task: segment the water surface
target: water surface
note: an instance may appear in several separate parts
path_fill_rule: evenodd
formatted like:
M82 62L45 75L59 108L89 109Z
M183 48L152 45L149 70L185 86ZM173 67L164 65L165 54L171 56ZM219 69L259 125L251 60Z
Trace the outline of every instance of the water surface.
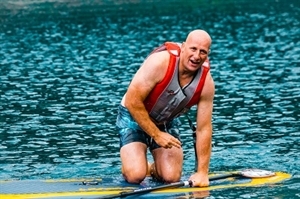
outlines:
M213 120L214 131L213 140L213 149L210 171L230 171L247 168L257 168L287 172L293 175L292 179L280 184L259 188L245 188L211 191L209 198L299 198L300 179L299 174L299 134L300 68L300 10L297 1L279 2L251 8L250 3L226 5L213 4L211 8L196 6L179 12L145 13L137 9L134 13L123 12L119 15L110 13L99 12L104 5L96 6L92 9L79 6L75 9L71 7L63 12L55 12L43 4L33 4L37 8L19 9L6 8L1 16L0 37L0 179L38 179L87 177L120 175L119 146L115 125L117 107L133 75L150 51L165 41L183 42L189 30L200 28L207 30L212 37L213 43L210 56L212 73L216 86ZM184 176L193 172L194 160L191 132L183 116L182 136L184 152ZM190 112L190 117L194 119L195 109Z

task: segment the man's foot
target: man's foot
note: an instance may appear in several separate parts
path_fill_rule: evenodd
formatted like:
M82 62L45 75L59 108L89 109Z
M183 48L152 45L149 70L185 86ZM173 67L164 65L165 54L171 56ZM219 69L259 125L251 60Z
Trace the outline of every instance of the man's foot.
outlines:
M147 176L151 176L154 180L156 180L160 182L163 182L163 179L157 174L155 166L155 163L150 164L148 161L148 167Z
M150 168L154 166L154 163L150 164L152 163L148 162L147 171L147 172L146 176L149 177L151 176L151 169L153 168Z

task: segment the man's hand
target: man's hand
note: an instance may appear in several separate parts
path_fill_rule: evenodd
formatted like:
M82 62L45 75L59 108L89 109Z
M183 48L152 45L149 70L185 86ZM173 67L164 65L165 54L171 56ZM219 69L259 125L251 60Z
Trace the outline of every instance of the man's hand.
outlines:
M193 182L192 186L195 187L205 187L209 186L209 180L208 175L203 173L198 172L196 173L192 174L194 175L190 175L192 176L188 179Z
M181 148L181 142L176 138L168 133L164 132L161 132L157 135L159 136L153 137L153 138L158 145L164 148L169 149L167 148L172 148L173 146L179 148Z

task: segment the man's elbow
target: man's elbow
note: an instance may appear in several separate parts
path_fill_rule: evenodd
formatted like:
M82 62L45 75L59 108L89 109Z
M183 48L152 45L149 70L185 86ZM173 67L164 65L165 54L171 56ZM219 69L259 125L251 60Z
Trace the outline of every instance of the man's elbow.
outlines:
M126 97L124 103L124 105L129 111L135 109L139 107L144 106L143 102L135 98Z

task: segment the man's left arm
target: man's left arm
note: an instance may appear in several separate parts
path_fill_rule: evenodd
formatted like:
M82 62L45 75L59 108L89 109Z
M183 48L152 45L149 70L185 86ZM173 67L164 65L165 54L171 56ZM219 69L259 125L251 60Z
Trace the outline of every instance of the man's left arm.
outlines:
M197 186L202 187L209 186L209 180L208 176L209 168L209 164L211 155L212 141L212 121L213 101L215 89L213 80L209 72L206 78L205 85L202 91L201 97L197 107L197 117L196 140L196 148L198 164L197 167L197 172L193 174L190 178L193 182L193 186Z

